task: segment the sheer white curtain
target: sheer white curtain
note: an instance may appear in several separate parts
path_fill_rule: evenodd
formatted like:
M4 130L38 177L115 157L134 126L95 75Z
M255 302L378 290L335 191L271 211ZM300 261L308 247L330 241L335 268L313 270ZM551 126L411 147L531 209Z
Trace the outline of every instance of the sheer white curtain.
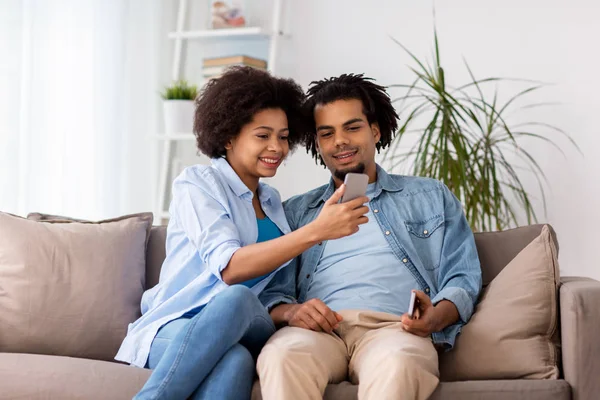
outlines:
M89 218L102 218L139 209L151 209L152 202L132 201L136 190L147 191L137 198L147 198L152 192L154 147L149 137L155 130L159 102L157 96L158 61L161 40L160 1L126 0L3 0L0 4L0 118L0 210L23 215L33 210Z

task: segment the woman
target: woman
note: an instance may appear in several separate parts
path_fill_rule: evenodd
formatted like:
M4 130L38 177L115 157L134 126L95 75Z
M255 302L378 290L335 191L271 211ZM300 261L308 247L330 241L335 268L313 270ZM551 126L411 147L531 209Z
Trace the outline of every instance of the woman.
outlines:
M276 271L286 266L289 261L320 241L338 238L355 232L360 224L366 222L366 198L343 204L336 204L344 189L336 191L313 223L290 233L278 192L258 180L264 177L272 177L290 150L301 140L303 120L301 110L304 95L300 87L292 81L273 77L266 72L240 66L230 70L221 77L208 83L196 101L194 130L198 149L212 159L212 166L197 165L188 168L174 181L170 209L171 218L167 230L167 254L157 286L145 292L142 299L142 317L131 325L116 359L154 371L135 399L249 399L255 370L254 357L276 329L266 309L257 296L267 285Z

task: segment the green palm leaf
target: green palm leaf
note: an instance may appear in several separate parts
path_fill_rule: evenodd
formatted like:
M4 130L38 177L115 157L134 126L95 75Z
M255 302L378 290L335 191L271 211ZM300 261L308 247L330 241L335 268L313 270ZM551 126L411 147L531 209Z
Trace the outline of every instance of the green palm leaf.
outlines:
M402 83L389 85L389 89L405 91L393 99L402 122L391 145L383 152L381 161L387 163L392 171L398 170L407 171L415 175L435 178L445 183L463 203L466 217L474 230L506 229L524 222L531 223L538 220L538 214L533 206L540 199L545 213L548 181L539 163L532 154L521 147L519 142L523 139L536 140L554 147L564 153L562 148L552 138L557 134L563 137L581 153L580 149L568 133L552 125L539 121L511 123L511 116L536 107L555 106L555 101L529 102L528 98L546 87L545 83L533 80L495 77L477 79L465 59L464 63L470 78L469 82L453 87L449 86L445 71L441 64L439 36L434 26L434 48L432 60L422 61L397 39L391 38L409 55L415 66L409 68L414 77L411 84ZM505 82L526 86L501 102L497 86ZM537 184L538 197L524 185L523 174L532 174ZM405 137L416 133L420 135L408 150L400 145Z

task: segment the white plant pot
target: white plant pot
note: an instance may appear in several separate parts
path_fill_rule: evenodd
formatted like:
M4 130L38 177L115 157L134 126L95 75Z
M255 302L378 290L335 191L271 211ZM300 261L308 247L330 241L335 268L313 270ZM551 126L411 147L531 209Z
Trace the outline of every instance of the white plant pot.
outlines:
M163 105L164 112L165 132L167 134L184 134L193 132L194 104L194 100L164 100Z

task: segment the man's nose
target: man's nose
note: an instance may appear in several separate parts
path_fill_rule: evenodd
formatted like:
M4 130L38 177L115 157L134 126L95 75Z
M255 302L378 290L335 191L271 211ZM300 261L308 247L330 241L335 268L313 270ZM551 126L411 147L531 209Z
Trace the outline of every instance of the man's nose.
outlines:
M343 146L348 144L349 142L348 138L347 137L344 133L340 132L335 134L335 142L336 146Z

